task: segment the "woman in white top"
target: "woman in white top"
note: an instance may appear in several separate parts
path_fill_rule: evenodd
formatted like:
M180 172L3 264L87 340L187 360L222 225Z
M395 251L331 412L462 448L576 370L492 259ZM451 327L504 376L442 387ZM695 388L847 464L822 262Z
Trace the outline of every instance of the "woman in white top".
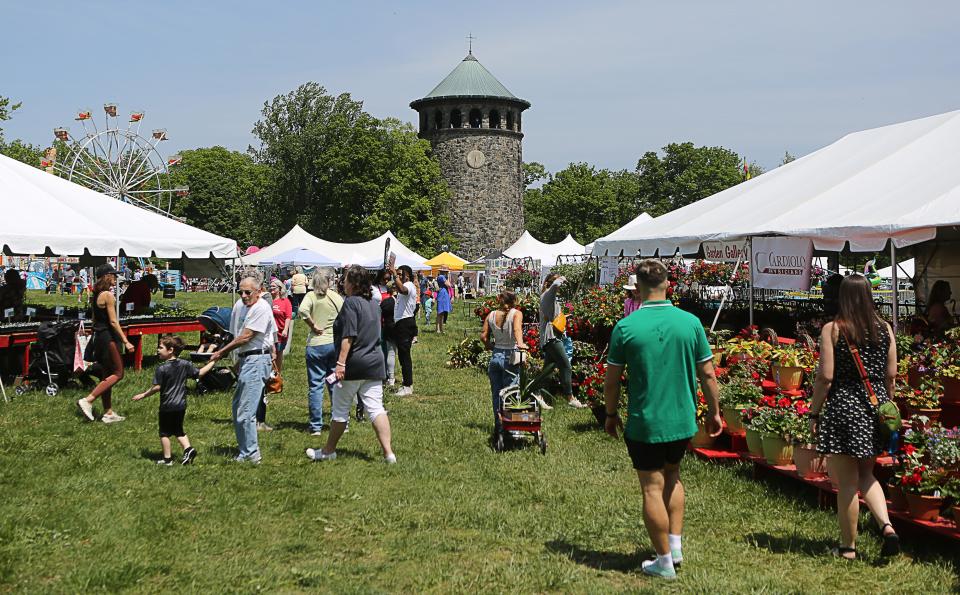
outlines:
M393 319L394 324L390 334L396 347L397 359L400 365L402 374L402 387L396 392L397 396L413 396L413 365L411 351L414 339L418 333L415 316L415 312L419 290L414 280L414 276L411 267L403 265L391 270L394 279L397 292L395 299Z
M498 295L499 308L489 314L483 323L481 338L485 345L492 345L493 353L488 368L488 374L491 386L495 436L502 430L498 413L501 407L500 394L503 388L515 383L518 379L519 365L512 364L515 353L525 348L522 339L522 314L514 308L517 296L511 291L505 290Z

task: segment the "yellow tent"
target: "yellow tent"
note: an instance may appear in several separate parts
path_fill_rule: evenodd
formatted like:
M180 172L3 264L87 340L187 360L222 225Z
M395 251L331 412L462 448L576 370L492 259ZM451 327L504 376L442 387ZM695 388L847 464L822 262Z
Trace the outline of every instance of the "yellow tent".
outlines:
M453 271L457 271L462 270L463 266L467 261L449 252L444 252L423 263L431 267L433 276L436 276L438 272L442 270Z

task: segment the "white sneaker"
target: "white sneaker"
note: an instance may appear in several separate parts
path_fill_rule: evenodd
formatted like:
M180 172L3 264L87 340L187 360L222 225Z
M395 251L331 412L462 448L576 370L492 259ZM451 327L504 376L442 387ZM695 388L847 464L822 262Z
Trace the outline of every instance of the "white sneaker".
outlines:
M310 436L320 436L322 435L322 431L319 430L311 432Z
M542 396L536 394L535 398L538 403L543 410L552 410L553 408L552 406L546 403Z
M574 397L569 400L568 401L568 406L573 407L571 408L581 409L587 407L586 405L580 402L577 398Z
M317 461L335 460L337 456L335 452L327 454L328 453L323 453L322 449L307 448L305 452L306 452L306 456L312 460Z
M394 386L395 384L395 378L388 378L386 383L388 387L389 386Z
M396 464L397 460L397 459L395 454L391 453L391 454L386 456L385 459L385 463L388 464Z
M106 414L102 416L102 422L107 424L125 421L125 417L114 413L112 414Z
M77 401L77 403L79 408L85 417L90 421L94 421L95 418L93 412L93 408L92 404L84 398Z
M403 386L396 392L396 396L413 396L413 386Z

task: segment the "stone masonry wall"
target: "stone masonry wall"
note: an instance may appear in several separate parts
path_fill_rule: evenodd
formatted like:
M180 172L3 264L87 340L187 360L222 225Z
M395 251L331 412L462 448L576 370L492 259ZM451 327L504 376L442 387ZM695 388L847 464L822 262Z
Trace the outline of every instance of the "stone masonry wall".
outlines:
M493 249L505 249L520 237L524 229L522 201L523 188L521 134L504 130L463 128L432 131L428 136L440 163L442 172L451 190L450 215L453 233L459 240L458 252L463 258L474 259ZM475 150L481 151L484 157L483 164L477 168L471 167L467 160L468 153Z

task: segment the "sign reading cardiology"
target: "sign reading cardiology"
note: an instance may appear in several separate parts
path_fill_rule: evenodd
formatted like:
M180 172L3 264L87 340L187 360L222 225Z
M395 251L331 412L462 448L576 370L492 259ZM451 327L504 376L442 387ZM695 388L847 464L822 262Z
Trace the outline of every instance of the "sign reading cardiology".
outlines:
M752 241L752 256L750 264L752 269L754 287L766 289L789 289L806 291L810 289L810 273L813 249L811 240L799 238L771 237L754 237Z

